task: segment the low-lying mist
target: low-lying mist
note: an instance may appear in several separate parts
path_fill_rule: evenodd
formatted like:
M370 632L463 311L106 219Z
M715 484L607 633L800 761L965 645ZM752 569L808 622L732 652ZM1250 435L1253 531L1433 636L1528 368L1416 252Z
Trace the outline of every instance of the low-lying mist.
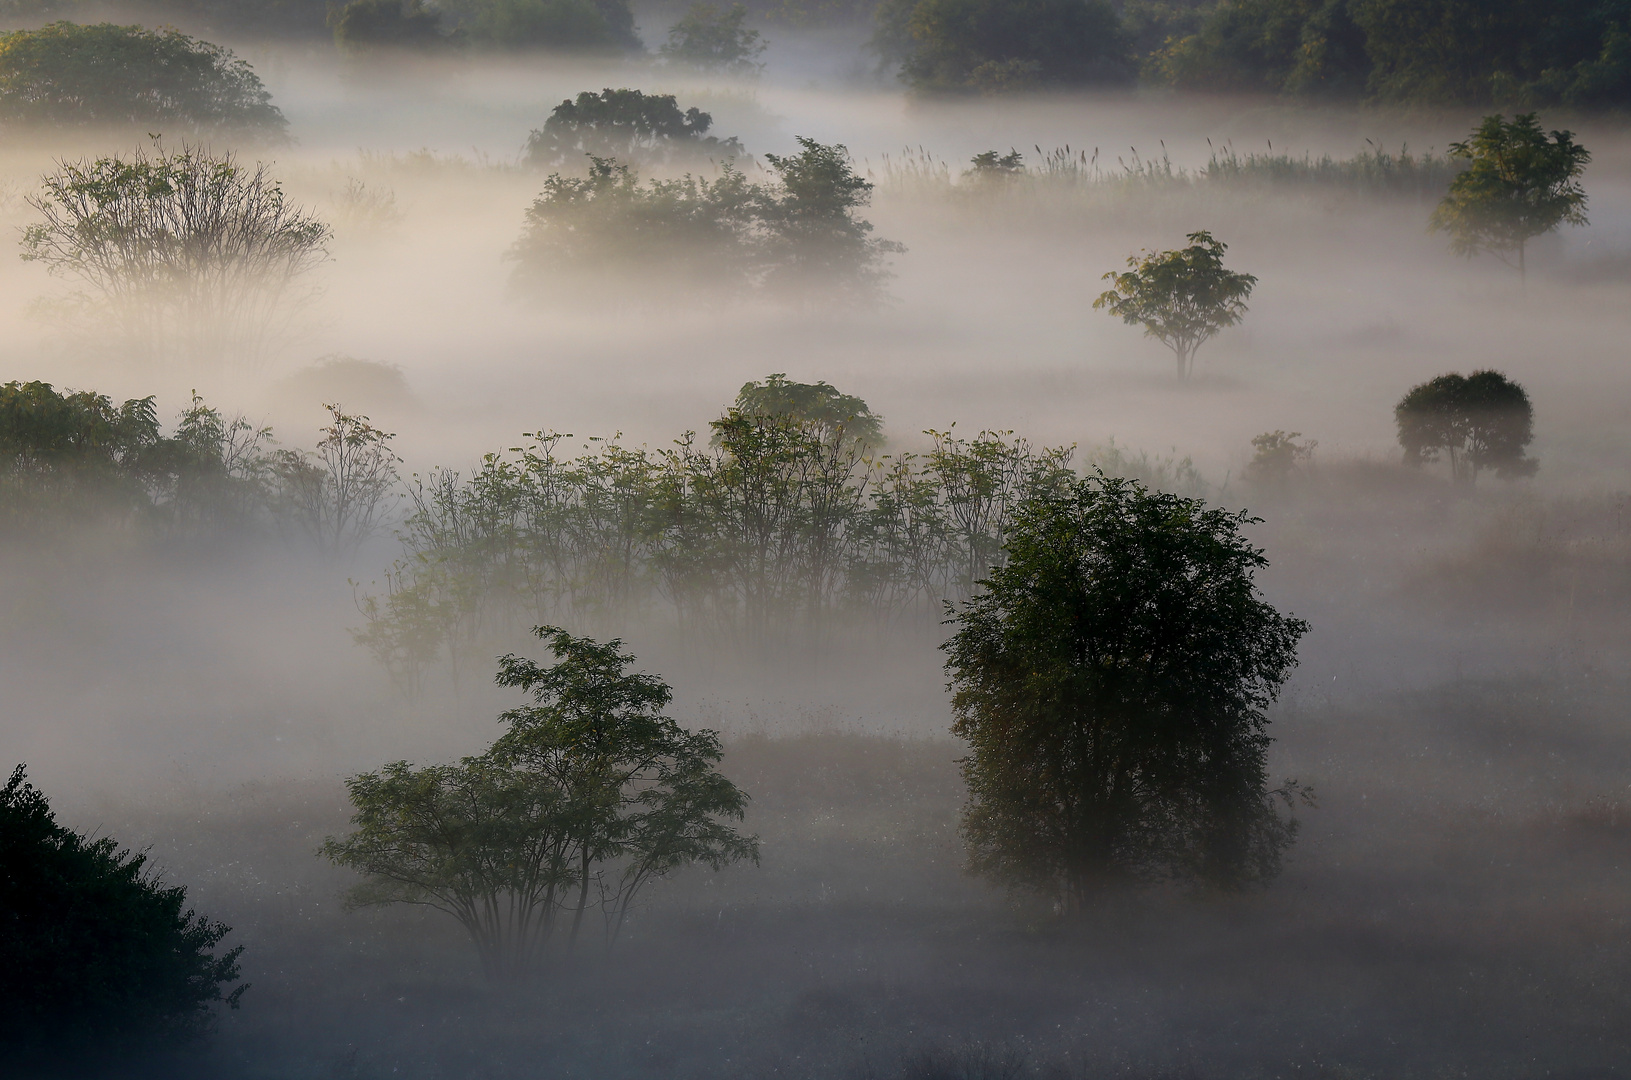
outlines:
M1125 94L932 102L907 98L789 30L775 46L794 59L755 84L677 76L630 63L519 59L442 61L384 76L294 47L241 43L290 121L291 144L239 148L335 231L311 299L258 361L144 358L128 342L40 307L70 287L35 263L0 259L0 377L142 399L170 426L194 393L293 449L314 447L335 403L391 433L404 484L531 446L527 433L558 432L572 455L612 440L658 453L692 431L699 447L744 384L777 373L860 397L883 422L883 452L929 454L935 432L1003 432L1134 473L1253 516L1268 601L1313 623L1272 721L1271 771L1314 789L1280 879L1237 896L1162 887L1112 896L1074 920L965 876L957 822L964 793L939 646L949 633L938 601L890 618L846 613L784 636L701 631L656 601L557 610L570 630L616 638L674 687L674 717L724 734L723 771L752 798L744 827L763 841L762 865L683 869L654 887L616 948L583 947L525 986L490 985L453 920L419 909L342 910L352 875L317 858L318 845L348 828L344 777L402 759L421 765L481 752L519 696L490 682L501 652L537 656L528 607L483 622L456 669L441 652L406 689L353 638L406 549L396 534L414 503L393 487L386 525L341 555L269 526L188 539L121 519L7 538L0 554L0 766L23 761L65 824L141 849L239 944L249 991L208 1042L155 1075L214 1077L1198 1076L1618 1077L1631 1059L1631 732L1624 713L1631 659L1631 396L1623 295L1631 274L1631 139L1612 121L1569 122L1592 154L1589 223L1535 243L1526 281L1495 261L1458 259L1425 222L1438 195L1315 166L1373 154L1433 177L1474 116ZM743 142L755 183L804 136L845 145L874 190L862 216L900 245L876 305L723 290L669 296L642 267L616 268L557 290L518 287L506 258L547 175L520 164L528 133L579 90L628 86L673 93ZM1186 384L1160 344L1092 307L1107 272L1204 228L1228 244L1228 263L1260 279L1244 322L1205 345ZM1445 469L1401 466L1393 405L1431 376L1491 368L1524 385L1535 407L1534 478L1456 486ZM28 132L0 147L0 232L12 236L39 216L27 202L56 161L136 149L138 135ZM1318 441L1311 459L1272 483L1250 469L1253 436L1279 429ZM974 154L1015 149L1033 171L998 183L964 175Z

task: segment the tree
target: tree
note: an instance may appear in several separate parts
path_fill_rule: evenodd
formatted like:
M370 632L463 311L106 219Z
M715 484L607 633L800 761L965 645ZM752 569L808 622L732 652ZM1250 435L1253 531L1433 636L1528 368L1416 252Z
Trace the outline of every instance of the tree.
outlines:
M642 46L635 31L634 16L627 0L453 0L444 6L456 16L469 40L476 44L505 49L530 49L597 54L611 54L639 50Z
M706 71L715 71L742 76L757 76L765 66L757 60L766 47L758 31L746 28L747 8L739 2L726 7L701 0L691 5L684 16L668 30L668 41L658 51L670 64Z
M1532 238L1555 230L1563 224L1584 225L1587 196L1579 179L1592 155L1567 131L1542 132L1534 113L1517 115L1509 124L1501 114L1485 117L1469 140L1450 144L1451 156L1469 161L1469 167L1452 181L1448 192L1430 217L1430 228L1450 234L1452 251L1469 257L1488 250L1510 266L1509 253L1515 253L1519 274L1524 275L1526 245Z
M1187 381L1192 374L1195 351L1220 330L1240 323L1258 278L1226 269L1222 260L1228 246L1204 231L1188 234L1189 248L1129 256L1127 272L1104 274L1104 280L1113 281L1113 287L1094 300L1094 309L1106 309L1129 325L1141 324L1146 336L1156 338L1175 353L1179 381Z
M857 396L844 394L823 380L812 384L788 381L784 373L773 373L764 380L744 383L733 406L734 410L747 417L762 418L785 416L810 427L819 438L826 442L857 445L865 449L880 449L884 443L882 418L872 413L865 401Z
M352 905L423 904L454 915L471 935L490 975L519 975L533 970L558 930L576 942L591 908L601 911L608 939L614 939L639 894L652 882L686 865L705 864L716 870L738 861L758 861L758 842L727 824L744 817L748 797L715 770L723 752L715 731L688 732L662 713L673 695L656 676L628 671L634 660L616 639L602 643L552 627L535 628L557 659L547 668L512 654L501 658L497 682L527 692L534 701L500 716L507 729L483 756L415 770L404 761L348 779L357 829L345 840L328 839L321 854L369 876L349 897Z
M400 479L396 467L400 460L390 446L394 434L375 427L366 416L348 414L340 404L324 404L332 422L324 428L314 455L284 449L273 455L270 467L278 483L280 503L326 554L339 560L351 555L380 529L390 493Z
M1302 433L1276 430L1258 435L1251 440L1255 455L1247 466L1247 477L1254 482L1272 486L1284 486L1299 467L1311 461L1318 441L1311 439L1301 442Z
M1525 449L1532 440L1533 409L1524 389L1498 372L1486 369L1464 377L1457 373L1445 374L1412 388L1396 406L1395 416L1406 465L1416 466L1438 461L1441 453L1448 457L1455 481L1472 486L1481 470L1492 469L1498 476L1507 479L1534 475L1539 462L1525 457Z
M0 1001L0 1042L13 1075L82 1075L89 1065L129 1067L135 1055L199 1036L207 1031L215 1002L237 1009L247 984L222 992L239 978L240 946L216 955L215 949L231 929L186 908L186 888L166 885L148 865L146 855L121 849L113 838L90 839L57 823L44 795L27 782L20 764L0 790Z
M440 12L427 7L422 0L353 0L332 13L330 17L336 43L343 51L364 52L385 48L424 50L440 48L449 43L450 37L442 29Z
M555 107L542 129L532 131L525 148L524 163L536 167L555 167L581 161L586 156L614 159L627 163L656 164L675 158L704 159L709 157L734 158L742 153L741 144L733 137L722 140L707 133L712 126L712 116L693 107L681 111L673 94L646 94L640 90L607 88L599 94L585 91Z
M287 122L249 65L224 47L195 39L173 29L152 30L104 23L86 26L57 21L39 29L0 34L0 120L54 126L119 125L153 131L163 127L194 137L255 135L275 140L284 139Z
M769 284L801 295L812 289L836 289L856 299L870 300L889 276L884 257L907 250L900 243L871 237L873 226L856 212L870 202L873 184L855 173L847 148L840 144L825 144L796 135L801 151L793 156L764 155L780 181L780 192L767 194L762 211Z
M1232 888L1273 877L1296 829L1275 807L1303 792L1293 781L1271 792L1266 781L1267 710L1291 669L1307 623L1281 614L1261 598L1253 577L1268 562L1241 531L1256 519L1099 474L1029 499L1020 507L1006 543L1007 564L992 570L983 591L951 615L957 631L944 646L954 695L955 733L970 745L962 767L969 794L962 825L974 874L1053 897L1066 909L1078 908L1098 890L1119 881L1179 878Z
M1067 85L1126 82L1133 74L1116 10L1102 0L888 0L878 8L874 45L887 60L899 63L901 77L917 90L933 92L976 91L994 93Z
M256 361L269 345L296 284L326 259L330 227L291 204L265 164L242 166L234 156L187 145L170 154L159 145L154 152L67 162L43 180L43 191L27 200L43 219L26 227L22 239L22 259L41 263L51 274L75 281L82 289L73 299L77 313L110 317L126 341L157 355L180 353L192 359L218 362L234 352L241 361Z

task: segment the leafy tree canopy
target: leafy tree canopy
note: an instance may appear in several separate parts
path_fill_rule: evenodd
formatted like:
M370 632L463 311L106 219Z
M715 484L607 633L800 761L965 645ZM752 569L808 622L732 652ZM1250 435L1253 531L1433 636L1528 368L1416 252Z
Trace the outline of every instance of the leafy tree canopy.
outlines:
M723 752L714 731L688 732L662 713L671 700L670 688L656 676L628 670L635 661L618 640L600 642L552 627L536 628L556 658L547 666L510 654L501 659L497 682L529 693L533 702L500 716L507 729L484 755L416 770L403 761L348 780L357 828L348 838L326 841L322 854L369 877L350 897L353 904L416 903L449 912L469 931L491 975L520 974L535 968L558 929L576 941L591 910L600 911L608 937L614 937L646 885L684 866L700 863L714 868L758 858L758 842L728 824L743 818L748 797L715 770Z
M1143 325L1146 336L1156 338L1175 353L1179 380L1186 380L1192 375L1195 350L1222 329L1238 324L1247 312L1246 302L1258 281L1254 276L1228 270L1222 263L1227 246L1205 231L1188 234L1189 248L1129 256L1129 271L1104 275L1114 286L1094 300L1094 309L1105 309L1130 325Z
M443 30L441 13L425 5L424 0L353 0L330 15L336 44L347 52L362 52L385 48L425 50L443 47L453 39Z
M634 17L627 0L447 0L438 6L447 11L471 43L495 48L548 50L567 52L614 53L640 49L640 42L635 30Z
M692 4L682 18L669 29L667 41L658 51L670 63L705 71L716 71L745 76L757 75L765 66L757 60L766 47L758 31L746 28L747 8L741 2L724 7L705 1Z
M1151 48L1146 69L1156 80L1191 89L1263 91L1305 96L1363 97L1396 102L1603 105L1631 99L1631 4L1625 0L1564 4L1543 0L1231 0L1198 8L1198 15L1155 17L1150 3L1129 5L1130 21L1163 27L1167 32L1138 34Z
M1514 256L1520 273L1524 271L1526 246L1531 239L1565 225L1587 225L1585 210L1587 196L1579 179L1592 155L1567 131L1543 132L1534 113L1518 115L1509 123L1502 115L1486 116L1468 140L1451 144L1450 153L1471 163L1453 182L1430 219L1430 227L1450 235L1452 251L1468 257L1488 250L1505 261Z
M1533 409L1525 389L1498 372L1487 369L1464 376L1454 373L1442 375L1411 389L1396 406L1395 417L1406 464L1416 466L1437 461L1441 454L1448 457L1455 480L1471 486L1481 470L1490 469L1505 479L1534 475L1539 463L1525 456L1525 449L1532 440Z
M1070 909L1117 881L1180 878L1233 888L1273 877L1296 828L1274 805L1299 793L1294 783L1272 792L1267 786L1268 708L1291 669L1307 623L1282 615L1260 597L1253 578L1267 561L1241 531L1253 519L1099 474L1039 493L1021 506L1006 542L1007 563L992 570L982 592L953 613L957 631L945 646L956 720L953 731L970 745L962 770L970 792L962 823L972 871L997 882L1042 892Z
M1126 82L1132 75L1125 38L1115 9L1103 0L885 0L878 9L875 46L888 59L899 64L901 77L916 89L929 92L974 91L996 93L1052 86Z
M224 47L195 39L173 29L153 30L104 23L84 26L58 21L37 30L0 34L0 120L55 125L116 125L154 129L180 127L178 134L284 136L288 124L249 65Z
M853 443L870 448L881 448L884 443L882 418L872 413L865 401L858 397L841 393L829 383L821 381L812 384L788 381L784 373L773 373L762 381L749 381L742 386L733 407L741 415L753 417L783 416L814 427L824 441Z
M238 980L240 947L217 954L215 950L230 929L186 908L186 888L166 885L148 866L145 855L121 849L111 837L92 840L57 823L44 795L28 783L20 765L0 789L0 1000L0 1044L15 1075L78 1074L89 1066L113 1063L127 1069L137 1054L196 1037L207 1030L215 1002L236 1009L248 985L222 991Z
M627 163L660 163L676 157L700 159L711 157L734 158L743 152L736 137L723 139L707 134L713 123L711 115L693 107L681 111L673 94L647 94L637 89L606 89L600 93L585 91L555 107L542 129L531 132L523 160L534 167L555 167L581 161L586 155L615 159Z

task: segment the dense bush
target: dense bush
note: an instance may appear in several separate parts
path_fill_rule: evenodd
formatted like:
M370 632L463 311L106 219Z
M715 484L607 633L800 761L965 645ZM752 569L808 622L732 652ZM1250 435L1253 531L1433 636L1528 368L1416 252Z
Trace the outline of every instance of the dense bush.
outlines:
M682 18L668 30L668 40L658 51L671 64L706 71L717 71L739 75L756 75L764 68L757 58L766 48L757 31L746 28L747 8L739 2L725 9L713 3L699 2L693 4Z
M37 30L0 34L0 120L54 125L119 125L183 135L254 135L281 138L288 124L249 65L223 47L194 39L174 29L155 30L108 24L84 26L59 21Z
M145 855L121 849L112 838L90 839L57 823L44 796L27 783L20 765L0 791L0 1001L0 1050L8 1075L80 1075L115 1063L127 1071L141 1054L193 1038L206 1030L216 1002L236 1009L247 985L222 992L239 978L240 946L217 955L215 949L230 930L186 907L186 888L167 885L148 867Z
M732 159L743 153L737 138L709 135L713 116L694 107L681 110L674 95L646 94L638 89L606 89L599 93L585 91L555 107L541 129L532 131L525 148L524 162L530 166L553 168L580 164L587 155L614 159L632 166L648 166L677 160Z
M1115 10L1103 0L884 0L878 11L878 32L874 42L886 58L899 63L901 76L919 90L1000 92L1064 85L1125 82L1132 75L1123 30Z
M515 283L532 289L601 288L598 272L614 268L643 275L643 298L705 286L765 289L804 303L821 296L870 303L887 275L885 256L903 250L898 244L871 237L872 226L857 213L869 200L872 184L855 173L845 148L800 138L801 153L786 157L766 155L778 183L754 184L728 165L711 181L688 175L680 179L640 181L630 166L593 156L587 179L552 174L527 214L524 232L510 254L517 263Z
M564 454L564 436L542 432L521 452L488 455L471 474L437 469L414 486L402 560L389 573L384 590L362 600L367 621L356 636L411 691L440 659L457 665L489 652L489 640L521 625L593 619L616 612L668 613L691 632L725 643L762 647L822 637L833 626L940 619L945 599L966 599L993 565L999 564L1012 510L1024 496L1069 480L1072 448L1040 449L1008 432L930 432L928 451L882 454L881 421L858 399L823 383L801 384L774 376L746 385L703 440L688 432L670 447L656 450L596 440L578 457ZM1154 462L1110 444L1091 457L1104 470L1191 490L1200 483L1188 462Z

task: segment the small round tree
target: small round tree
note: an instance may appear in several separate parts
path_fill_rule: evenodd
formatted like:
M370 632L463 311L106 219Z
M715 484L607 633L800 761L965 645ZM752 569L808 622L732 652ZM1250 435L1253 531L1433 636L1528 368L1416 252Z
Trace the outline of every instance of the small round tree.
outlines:
M282 140L288 124L251 67L230 50L171 29L154 30L109 24L85 25L59 21L39 29L0 34L0 120L60 126L120 125L187 136L253 135Z
M681 110L674 94L646 94L638 89L606 89L600 93L585 91L555 107L541 129L532 131L525 148L524 163L536 167L554 167L583 162L586 156L596 156L632 164L654 164L674 158L701 160L711 157L730 159L742 154L742 147L734 136L723 139L708 134L713 122L710 114L693 107Z
M1261 598L1254 579L1267 559L1241 532L1254 519L1100 474L1036 494L1020 507L1006 541L1007 564L992 570L983 590L952 616L958 631L944 647L954 695L955 733L970 746L961 768L970 794L962 819L972 872L1002 884L1038 891L1070 910L1114 883L1176 877L1231 889L1274 877L1296 827L1279 806L1307 793L1293 781L1271 791L1267 782L1268 708L1291 669L1307 623L1281 614Z
M1467 141L1450 144L1450 156L1467 160L1470 166L1452 181L1449 190L1429 220L1432 229L1450 234L1452 251L1470 257L1486 250L1525 274L1527 242L1564 224L1587 225L1585 209L1587 198L1579 179L1592 155L1567 131L1553 131L1549 138L1533 113L1518 115L1509 123L1500 115L1486 117Z
M20 765L0 789L0 1002L0 1039L8 1075L85 1074L112 1062L129 1069L134 1055L196 1037L207 1030L216 1002L236 1009L248 985L240 985L223 996L223 987L238 981L240 946L216 955L215 948L230 930L186 907L186 888L166 885L147 865L146 855L123 850L110 838L91 840L57 823L45 797L28 783Z
M1192 374L1195 351L1221 330L1240 323L1258 278L1226 269L1222 261L1228 246L1205 231L1188 234L1189 247L1128 257L1129 271L1103 275L1114 286L1094 300L1094 309L1105 309L1130 325L1143 325L1146 335L1162 342L1175 354L1179 381L1187 381Z
M742 76L758 75L764 66L758 59L766 47L758 31L746 28L747 8L740 2L724 7L701 0L692 4L683 17L669 29L667 42L659 48L660 55L670 64L705 71L715 71Z
M1525 456L1525 449L1532 440L1533 409L1525 389L1499 372L1488 370L1465 376L1455 373L1442 375L1411 389L1396 406L1395 417L1406 464L1413 466L1439 461L1441 454L1448 458L1454 480L1471 487L1480 472L1488 468L1504 479L1534 475L1539 463Z

